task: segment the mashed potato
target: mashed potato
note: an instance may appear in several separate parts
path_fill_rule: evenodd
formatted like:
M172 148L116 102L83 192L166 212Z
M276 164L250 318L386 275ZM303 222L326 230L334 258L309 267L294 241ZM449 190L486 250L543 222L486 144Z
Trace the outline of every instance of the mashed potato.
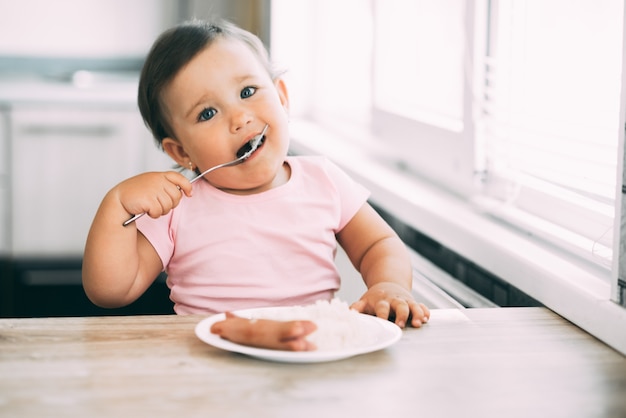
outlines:
M251 319L268 319L284 321L297 320L310 320L316 323L318 329L308 336L308 340L316 345L318 350L336 350L357 347L373 343L376 337L369 332L366 323L358 312L350 309L348 304L338 299L334 299L330 301L319 301L312 305L298 306L287 308L268 308L254 315Z

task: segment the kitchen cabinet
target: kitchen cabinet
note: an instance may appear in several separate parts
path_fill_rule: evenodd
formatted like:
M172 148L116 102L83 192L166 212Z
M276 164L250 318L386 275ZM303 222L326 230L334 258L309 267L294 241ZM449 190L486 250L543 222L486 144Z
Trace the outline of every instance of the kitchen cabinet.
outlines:
M142 143L150 140L136 113L126 110L72 106L25 105L12 108L10 133L12 158L11 177L11 252L12 256L51 255L81 255L89 227L99 203L106 192L118 182L140 171Z
M6 109L0 108L0 255L8 253L10 244L9 239L9 227L10 223L9 214L9 156L8 133L8 113Z
M111 310L97 308L85 297L81 281L82 256L86 237L97 208L107 191L124 179L148 170L168 170L174 163L163 153L157 149L134 104L125 97L117 102L110 88L104 100L76 100L69 96L53 100L18 100L3 103L0 96L0 263L0 316L77 316L115 314L173 313L164 276L159 277L142 298L129 307Z
M107 191L121 180L147 170L167 170L173 166L172 161L157 149L138 112L136 102L138 76L146 53L157 35L182 18L187 3L164 0L108 0L51 2L44 0L0 1L0 316L41 316L140 313L172 313L171 304L163 278L159 279L137 303L127 309L109 311L95 308L85 297L81 283L81 263L86 236L98 206Z
M113 309L100 308L90 302L85 294L81 282L81 259L74 257L67 258L59 257L52 258L38 257L21 257L8 260L0 260L0 317L28 317L85 316L154 314L174 314L173 304L169 299L169 290L165 282L166 277L163 273L136 302L124 307Z

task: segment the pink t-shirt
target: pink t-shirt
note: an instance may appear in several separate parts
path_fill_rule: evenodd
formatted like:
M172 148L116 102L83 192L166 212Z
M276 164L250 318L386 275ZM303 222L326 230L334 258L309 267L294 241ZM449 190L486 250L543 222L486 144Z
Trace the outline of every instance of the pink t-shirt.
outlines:
M168 275L167 281L177 314L212 313L255 307L307 304L320 299L330 299L341 284L335 265L336 234L347 224L367 200L369 192L350 178L334 164L322 157L288 157L287 161L291 168L291 177L286 184L262 193L244 196L229 194L215 188L205 181L194 183L193 197L182 199L179 205L167 215L156 219L145 217L138 219L137 225L159 254Z

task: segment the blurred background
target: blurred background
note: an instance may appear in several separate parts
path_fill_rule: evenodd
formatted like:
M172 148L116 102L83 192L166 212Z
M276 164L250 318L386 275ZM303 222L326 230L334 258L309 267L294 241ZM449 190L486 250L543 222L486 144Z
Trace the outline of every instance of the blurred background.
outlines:
M98 310L83 296L80 273L82 252L90 222L105 192L123 179L147 170L168 170L173 162L156 148L139 115L136 103L138 74L151 43L165 29L186 19L218 16L232 21L258 35L270 50L273 61L284 70L290 97L291 153L324 153L372 191L371 202L390 223L413 252L414 266L432 288L442 290L461 306L546 306L591 332L618 329L626 302L626 205L622 209L626 180L623 167L626 94L624 69L624 2L620 0L137 0L0 0L0 316L46 316L172 312L163 277L134 305L118 310ZM602 307L582 312L580 306Z
M198 1L192 0L60 0L56 1L36 0L15 1L0 0L0 316L39 316L138 313L167 313L172 311L163 277L134 305L120 310L100 310L89 302L82 292L80 267L85 238L95 211L106 191L123 179L147 170L168 170L174 163L157 149L137 110L136 97L138 74L151 44L162 31L179 22L195 17L219 16L230 20L268 40L269 2L249 0Z

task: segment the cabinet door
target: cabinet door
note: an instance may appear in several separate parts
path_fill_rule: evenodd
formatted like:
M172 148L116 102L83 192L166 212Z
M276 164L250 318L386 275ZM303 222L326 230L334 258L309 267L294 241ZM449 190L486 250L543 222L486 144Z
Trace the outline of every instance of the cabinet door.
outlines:
M0 108L0 257L8 253L10 243L9 236L9 227L10 223L9 212L9 175L8 134L8 112L4 111Z
M107 191L120 181L141 171L142 160L141 151L146 141L151 141L137 111L131 110L119 110L61 107L29 106L13 109L11 117L12 163L11 174L12 203L11 208L12 225L11 248L14 255L82 255L89 227L99 204Z

